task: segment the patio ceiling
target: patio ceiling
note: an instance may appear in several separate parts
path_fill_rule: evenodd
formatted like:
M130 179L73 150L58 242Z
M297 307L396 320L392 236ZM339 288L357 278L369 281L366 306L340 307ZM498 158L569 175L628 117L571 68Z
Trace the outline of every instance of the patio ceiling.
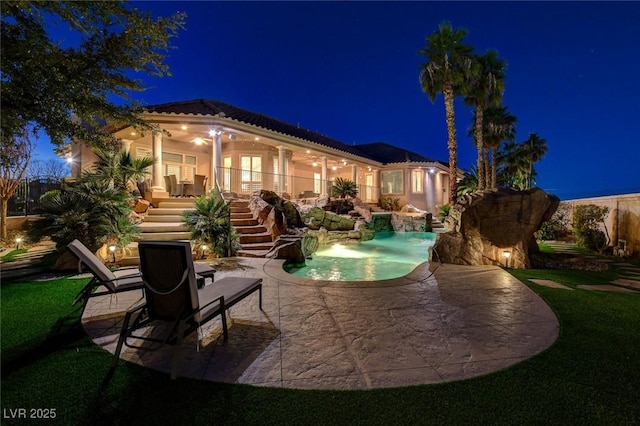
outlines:
M240 123L230 123L234 126L222 124L218 118L212 123L211 117L176 115L167 116L163 114L163 118L156 116L151 119L167 132L166 137L174 141L189 143L194 143L195 138L201 138L206 145L210 146L212 142L212 137L209 132L215 129L222 132L222 138L223 150L225 144L231 142L243 144L261 145L265 147L273 147L276 152L278 146L283 146L291 153L293 162L311 167L321 167L322 157L326 155L329 170L347 167L351 170L351 165L355 163L359 167L380 166L374 161L367 162L355 160L352 154L337 155L330 152L329 148L320 146L315 149L299 145L312 145L312 143L293 138L286 135L279 135L272 136L268 135L269 131L265 129L243 129ZM135 141L147 136L129 127L120 130L115 133L116 137Z

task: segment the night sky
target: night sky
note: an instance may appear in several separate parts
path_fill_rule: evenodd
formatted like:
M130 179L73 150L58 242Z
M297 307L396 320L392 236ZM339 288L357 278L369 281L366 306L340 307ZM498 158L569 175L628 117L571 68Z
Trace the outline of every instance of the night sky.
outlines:
M424 59L417 52L444 19L468 30L467 41L479 54L494 48L508 64L504 103L518 119L517 140L521 142L534 132L547 141L548 155L537 165L539 186L563 199L640 191L640 144L637 105L640 101L640 2L261 2L133 2L134 6L165 16L181 10L187 13L186 30L181 32L168 59L173 77L145 80L149 90L134 95L141 103L152 104L198 98L216 99L304 127L349 144L356 144L382 141L412 150L434 159L448 161L446 128L442 95L432 105L418 84L419 65ZM467 133L473 112L460 101L455 102L460 167L467 169L475 163L476 151ZM46 143L41 143L40 152L43 157L52 151Z

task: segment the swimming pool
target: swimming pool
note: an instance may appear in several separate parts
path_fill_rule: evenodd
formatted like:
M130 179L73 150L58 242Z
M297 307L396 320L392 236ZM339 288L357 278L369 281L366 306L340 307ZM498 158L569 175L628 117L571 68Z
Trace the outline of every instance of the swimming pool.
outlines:
M322 246L311 258L306 260L306 266L300 268L290 267L286 271L295 276L315 280L342 281L366 281L390 279L400 277L408 274L420 264L428 260L428 249L434 244L436 234L428 232L382 232L376 234L374 239L357 244L336 244L329 246Z

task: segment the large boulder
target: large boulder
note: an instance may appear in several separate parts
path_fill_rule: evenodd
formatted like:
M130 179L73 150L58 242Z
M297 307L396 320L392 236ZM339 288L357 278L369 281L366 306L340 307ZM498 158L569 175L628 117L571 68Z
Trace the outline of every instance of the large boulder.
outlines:
M318 238L310 235L282 235L274 242L274 246L265 255L266 258L273 259L285 259L287 264L304 265L304 260L312 255L318 248Z
M278 196L274 191L262 190L260 196L264 201L283 213L286 219L288 229L289 228L300 228L304 226L302 219L295 204L289 200L284 199Z
M549 194L538 188L534 188L524 191L505 189L489 191L464 197L451 208L449 215L445 221L445 227L448 232L438 235L433 251L439 260L445 263L469 265L503 265L515 268L527 268L531 266L530 253L537 252L537 245L533 234L545 221L549 220L558 207L560 201L556 196ZM509 252L509 258L505 257L505 252Z
M317 230L323 227L330 231L348 231L354 229L355 221L350 218L341 216L317 207L310 210L305 217L304 224L310 229Z

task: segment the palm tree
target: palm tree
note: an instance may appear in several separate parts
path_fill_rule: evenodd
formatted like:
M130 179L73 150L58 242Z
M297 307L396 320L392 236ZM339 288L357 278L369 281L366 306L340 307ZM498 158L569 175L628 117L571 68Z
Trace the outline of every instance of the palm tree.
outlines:
M472 53L473 48L462 43L467 33L464 29L453 29L450 23L445 21L440 24L439 30L426 37L426 46L418 52L427 58L427 62L421 64L419 79L422 90L428 95L429 99L433 103L437 94L442 92L444 99L448 137L450 187L449 196L449 203L454 204L456 200L457 154L457 146L454 107L454 96L459 95L467 74L466 70L469 64L469 59Z
M129 151L124 151L116 152L112 149L98 148L94 148L93 151L99 159L94 164L94 171L91 175L94 179L108 180L112 181L114 186L127 191L137 180L148 176L148 168L154 164L156 160L150 157L137 158L133 158Z
M65 183L61 189L48 192L41 197L41 208L38 219L31 223L27 233L30 240L38 241L45 236L50 236L58 249L62 249L76 238L94 252L103 244L109 240L118 240L121 244L132 241L139 233L139 228L131 223L127 215L131 210L128 204L129 194L122 190L114 187L109 181L93 179L82 179L76 182Z
M190 239L204 243L210 246L214 252L221 256L233 256L238 248L238 238L230 222L230 206L222 197L218 191L214 189L211 193L195 198L195 202L194 209L183 211L183 221L188 227L190 231Z
M357 196L358 191L356 183L353 181L348 179L344 179L340 177L337 177L334 182L332 188L332 195L335 197L345 198L347 196L354 198Z
M508 107L500 106L498 107L489 108L484 111L483 128L483 136L484 144L487 149L485 162L486 172L485 177L487 181L486 188L497 188L497 153L501 145L502 141L514 141L516 133L515 125L518 119L508 111ZM488 154L489 149L491 152L491 158Z
M534 163L538 162L543 158L547 151L546 141L538 136L536 133L532 133L527 140L521 143L516 143L511 141L505 144L504 148L500 153L497 159L502 167L502 173L507 184L522 190L530 188L535 180L537 173L534 167Z
M505 72L506 62L498 58L498 54L496 50L491 50L482 55L475 55L471 64L469 75L465 87L465 104L475 107L474 114L474 139L478 154L477 162L478 180L478 190L483 190L488 179L485 178L486 172L485 161L485 145L483 139L483 115L486 108L499 106L501 102L504 89Z
M469 194L473 193L478 191L478 179L477 170L476 166L472 166L470 171L465 171L463 178L459 181L457 186L458 196Z
M534 171L533 164L541 160L545 155L548 149L545 139L540 138L536 133L530 133L528 139L523 142L526 159L528 160L528 173L527 188L531 188L534 175Z

